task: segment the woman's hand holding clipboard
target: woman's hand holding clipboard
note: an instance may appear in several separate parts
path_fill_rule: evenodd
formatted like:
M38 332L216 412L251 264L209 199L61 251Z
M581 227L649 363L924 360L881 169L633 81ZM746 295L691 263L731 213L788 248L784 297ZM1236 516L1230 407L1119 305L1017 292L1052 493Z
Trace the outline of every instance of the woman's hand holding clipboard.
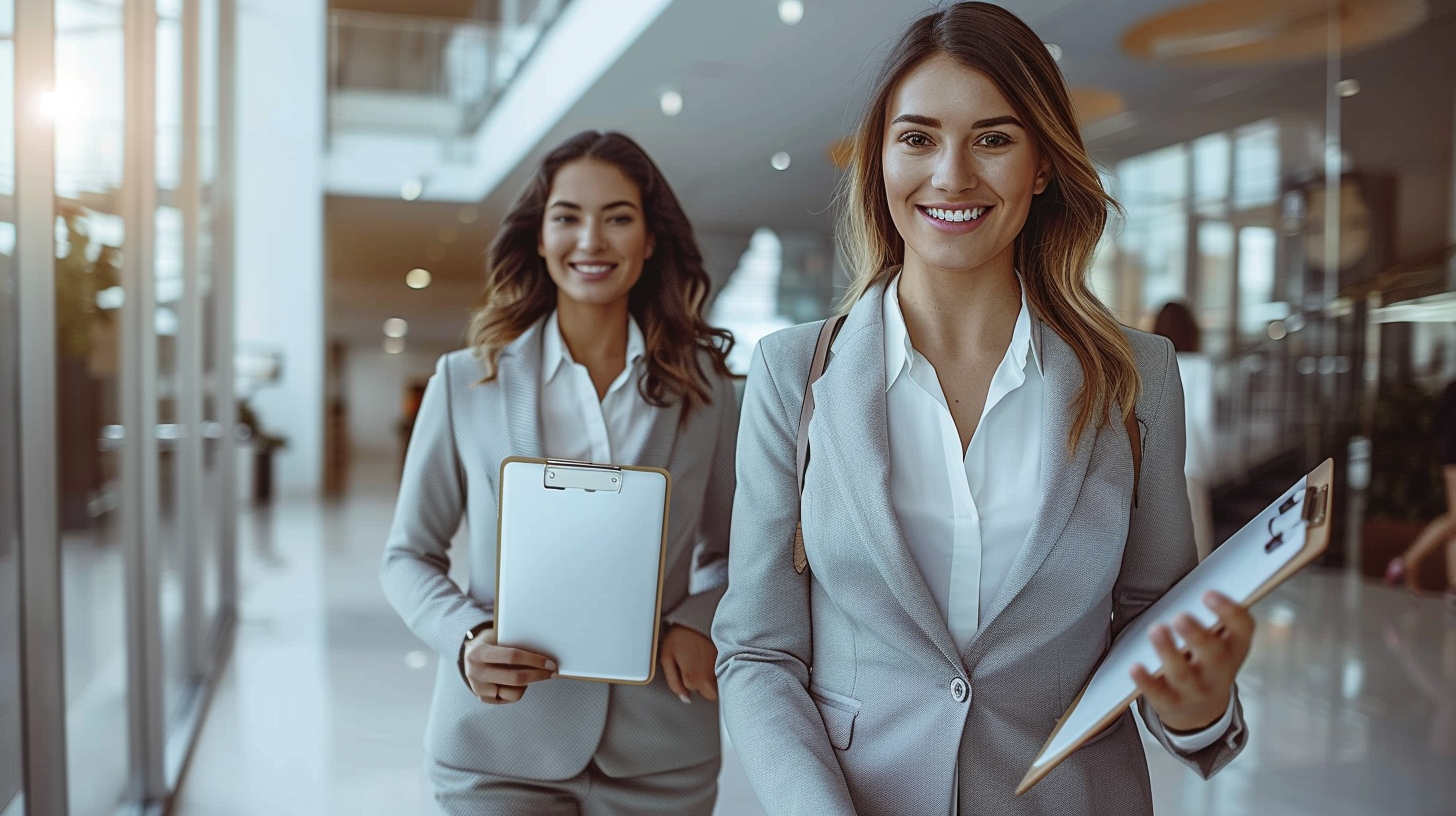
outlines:
M1283 494L1208 557L1122 631L1084 687L1057 724L1015 792L1025 793L1064 759L1116 719L1139 695L1132 673L1135 666L1145 667L1146 675L1157 678L1164 672L1160 649L1167 651L1167 644L1157 644L1152 636L1154 628L1169 626L1185 613L1216 635L1221 633L1219 615L1205 604L1206 592L1215 590L1246 610L1319 556L1328 546L1331 527L1331 496L1334 462L1327 459ZM1173 647L1181 652L1186 646L1172 629Z

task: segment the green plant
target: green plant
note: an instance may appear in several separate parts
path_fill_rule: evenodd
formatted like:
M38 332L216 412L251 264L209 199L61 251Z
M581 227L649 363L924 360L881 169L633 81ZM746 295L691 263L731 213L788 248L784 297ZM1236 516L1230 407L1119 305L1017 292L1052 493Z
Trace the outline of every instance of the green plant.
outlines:
M1424 522L1445 512L1444 489L1431 422L1436 402L1436 397L1415 382L1381 382L1375 409L1372 445L1371 480L1366 511L1369 516Z
M62 253L57 256L55 267L57 348L62 355L78 358L89 357L95 345L94 328L99 321L111 321L112 314L97 305L97 293L119 285L118 248L104 246L91 258L92 239L86 227L86 210L76 205L58 201L57 208L63 232Z

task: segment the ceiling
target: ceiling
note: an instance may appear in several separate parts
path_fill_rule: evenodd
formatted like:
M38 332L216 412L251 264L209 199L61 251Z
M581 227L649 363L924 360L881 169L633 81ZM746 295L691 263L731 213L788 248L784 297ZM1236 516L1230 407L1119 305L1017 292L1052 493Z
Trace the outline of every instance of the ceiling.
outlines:
M385 309L415 314L412 324L432 327L435 343L458 341L464 310L475 297L487 234L548 148L582 129L620 130L636 138L658 162L678 193L699 232L745 233L761 226L830 233L830 204L838 175L828 157L829 144L850 132L884 51L904 25L934 5L926 0L804 0L805 18L793 27L779 21L776 0L675 0L616 64L605 73L515 171L480 204L474 224L459 224L457 205L333 197L328 204L331 330L335 337L377 343ZM1094 157L1103 163L1290 108L1323 112L1324 64L1316 61L1240 70L1176 67L1133 60L1118 49L1122 33L1148 16L1178 4L1170 0L1010 0L1005 4L1063 52L1061 66L1071 84L1113 88L1127 99L1128 112L1085 129ZM1385 139L1395 157L1444 149L1444 164L1450 167L1452 76L1456 74L1456 0L1431 0L1432 18L1423 29L1440 64L1431 81L1444 83L1434 102L1446 111L1444 130ZM1385 62L1403 58L1401 46L1346 56L1346 70L1366 70L1367 95L1349 101L1351 110L1373 103ZM403 288L402 275L416 264L431 268L437 284L422 293ZM682 114L669 119L659 111L659 94L670 89L683 94ZM438 229L453 223L460 234L439 259L427 259L425 251L440 253ZM1423 87L1387 89L1418 108ZM782 150L793 158L787 171L774 171L768 160Z

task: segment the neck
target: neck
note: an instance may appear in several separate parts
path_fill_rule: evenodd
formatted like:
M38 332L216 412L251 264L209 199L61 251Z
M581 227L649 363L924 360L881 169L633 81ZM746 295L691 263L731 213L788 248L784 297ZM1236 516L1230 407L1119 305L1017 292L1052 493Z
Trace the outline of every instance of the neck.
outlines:
M1020 286L1009 256L1002 262L998 259L976 270L942 270L923 263L913 257L907 257L900 276L899 301L913 345L922 350L936 349L951 350L1004 349L1014 328L1021 303Z
M611 304L585 304L558 296L557 313L561 335L573 359L595 372L605 367L619 373L626 361L629 310L626 298Z

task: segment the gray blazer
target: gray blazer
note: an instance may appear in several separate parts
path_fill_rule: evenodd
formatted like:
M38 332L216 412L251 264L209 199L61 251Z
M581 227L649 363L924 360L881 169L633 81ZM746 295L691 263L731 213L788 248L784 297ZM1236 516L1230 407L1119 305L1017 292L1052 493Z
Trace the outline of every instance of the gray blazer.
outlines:
M1183 472L1184 424L1181 389L1171 345L1162 338L1128 330L1145 388L1135 410L1144 427L1140 504L1132 509L1133 467L1128 436L1121 422L1086 431L1070 455L1066 445L1082 371L1070 345L1036 321L1036 339L1045 377L1043 460L1039 515L971 643L959 649L908 551L890 502L881 287L875 287L854 306L836 343L831 365L814 387L817 408L809 427L811 457L802 498L802 522L810 569L801 577L791 567L791 541L801 506L796 488L795 444L800 407L818 324L787 329L764 339L755 355L744 399L729 585L714 624L721 698L730 737L768 814L857 814L861 816L948 816L958 788L960 814L1151 814L1152 806L1147 764L1130 711L1018 799L1013 789L1117 632L1197 563ZM1237 704L1234 726L1217 744L1191 755L1177 755L1151 709L1141 711L1154 737L1198 773L1208 777L1231 759L1248 739Z
M580 773L592 759L611 776L631 776L697 765L720 755L718 705L695 696L691 706L681 703L659 675L650 685L630 686L562 679L533 684L521 702L488 706L474 697L458 673L457 660L463 637L470 628L493 617L496 568L497 484L501 460L512 455L541 456L540 391L543 322L539 322L501 352L497 379L481 385L482 368L468 349L443 356L423 398L406 459L396 511L383 558L381 577L386 596L412 630L441 656L426 734L426 751L432 761L461 770L539 780L562 780ZM730 379L713 375L713 404L698 409L681 428L678 405L658 410L640 465L666 468L672 475L663 605L663 624L683 624L707 635L723 587L734 479L733 462L739 408ZM449 578L449 544L463 518L467 521L470 582L464 592Z

